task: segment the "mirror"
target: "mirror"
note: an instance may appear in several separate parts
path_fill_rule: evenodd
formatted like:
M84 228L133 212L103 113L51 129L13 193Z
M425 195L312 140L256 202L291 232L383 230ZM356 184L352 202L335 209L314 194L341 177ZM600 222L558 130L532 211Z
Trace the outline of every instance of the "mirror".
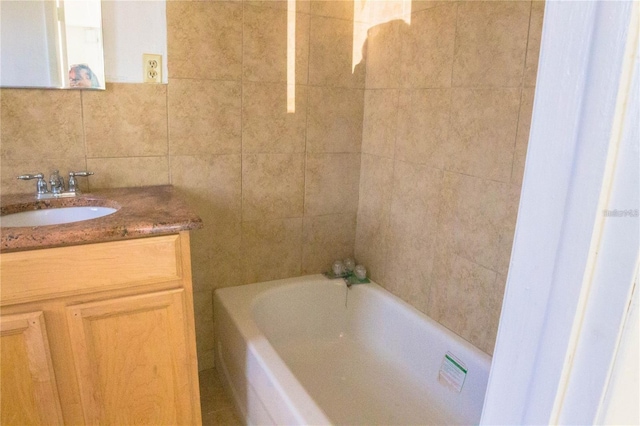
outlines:
M13 88L51 88L80 89L105 89L101 0L41 0L35 1L13 0L0 0L0 87Z

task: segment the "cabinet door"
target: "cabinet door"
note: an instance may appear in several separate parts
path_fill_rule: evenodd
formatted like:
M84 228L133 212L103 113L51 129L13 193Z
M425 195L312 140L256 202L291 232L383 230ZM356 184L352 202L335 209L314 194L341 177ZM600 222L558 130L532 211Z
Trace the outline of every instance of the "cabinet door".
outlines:
M74 362L79 384L85 421L89 424L191 424L200 423L195 406L198 402L197 383L197 364L189 355L187 335L190 331L186 320L184 289L179 289L84 304L68 307L67 316L74 357Z
M43 312L33 312L24 314L7 315L0 318L0 336L1 341L0 376L1 425L22 425L41 424L58 425L63 423L60 405L50 353Z

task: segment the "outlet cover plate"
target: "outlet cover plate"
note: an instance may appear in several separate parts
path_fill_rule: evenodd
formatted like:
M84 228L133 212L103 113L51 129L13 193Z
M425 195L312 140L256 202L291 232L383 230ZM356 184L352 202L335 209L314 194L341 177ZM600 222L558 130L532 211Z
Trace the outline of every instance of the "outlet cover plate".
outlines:
M146 52L143 56L143 82L148 83L153 83L158 84L162 82L162 55L158 54L147 54Z

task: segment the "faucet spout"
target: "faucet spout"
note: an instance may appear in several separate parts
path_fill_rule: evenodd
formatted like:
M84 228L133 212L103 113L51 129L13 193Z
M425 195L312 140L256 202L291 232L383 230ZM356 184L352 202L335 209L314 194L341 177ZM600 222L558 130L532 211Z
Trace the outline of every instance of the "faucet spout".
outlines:
M59 170L54 170L50 177L50 182L51 192L54 194L59 194L64 191L64 179L59 174Z

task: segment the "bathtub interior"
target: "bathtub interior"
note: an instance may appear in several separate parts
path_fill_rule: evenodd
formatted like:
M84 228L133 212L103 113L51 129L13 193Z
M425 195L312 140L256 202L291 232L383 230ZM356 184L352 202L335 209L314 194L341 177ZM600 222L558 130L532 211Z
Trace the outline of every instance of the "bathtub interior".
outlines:
M307 395L334 424L473 424L479 422L491 358L375 284L352 286L349 290L342 281L315 277L298 283L286 281L278 285L253 284L259 287L251 295L252 301L247 312L256 332L279 357L276 368L282 363ZM438 379L446 353L454 354L467 369L462 388L459 393L445 386ZM265 369L271 369L269 360L263 359ZM281 389L286 393L292 391L285 386Z

